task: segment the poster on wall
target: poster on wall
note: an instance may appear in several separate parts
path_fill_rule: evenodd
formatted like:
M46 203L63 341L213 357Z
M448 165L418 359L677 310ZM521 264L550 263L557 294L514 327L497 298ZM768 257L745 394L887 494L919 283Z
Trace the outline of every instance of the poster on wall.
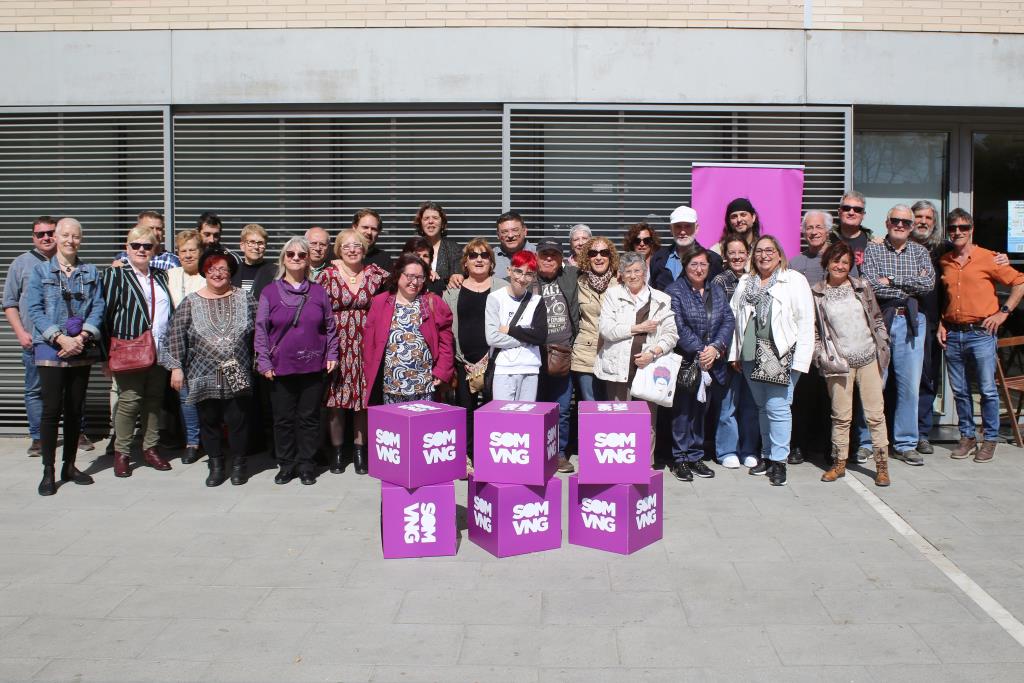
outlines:
M692 207L697 211L699 223L698 241L708 249L720 240L725 224L725 210L732 200L741 197L748 198L755 208L761 228L761 234L771 234L778 238L788 258L800 252L801 215L803 194L804 169L802 165L712 164L694 162L692 169Z
M1009 200L1007 208L1007 251L1010 253L1017 253L1024 252L1024 200Z

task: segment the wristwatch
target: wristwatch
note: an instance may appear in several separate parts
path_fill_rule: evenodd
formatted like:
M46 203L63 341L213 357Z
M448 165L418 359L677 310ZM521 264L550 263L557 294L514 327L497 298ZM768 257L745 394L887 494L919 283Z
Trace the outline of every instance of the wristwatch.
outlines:
M1009 314L1010 310L1006 305L1003 305L999 307L999 312L1007 314Z

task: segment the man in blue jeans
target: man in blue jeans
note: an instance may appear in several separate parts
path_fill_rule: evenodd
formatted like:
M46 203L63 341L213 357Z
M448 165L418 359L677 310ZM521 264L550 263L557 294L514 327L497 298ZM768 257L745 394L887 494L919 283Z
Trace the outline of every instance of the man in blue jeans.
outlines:
M935 273L927 249L909 239L914 221L912 210L907 205L897 205L889 210L886 221L887 236L879 243L869 243L865 249L862 275L870 284L881 308L889 331L891 354L887 383L886 407L891 416L891 441L894 457L912 465L923 465L923 457L917 452L919 391L924 355L924 337L926 333L926 321L917 297L931 291L935 283Z
M999 399L995 381L996 337L999 329L1024 296L1024 275L1008 265L997 265L994 252L973 244L973 219L969 213L959 208L949 212L946 223L953 250L942 256L939 262L945 295L945 306L937 334L939 343L945 348L950 384L953 391L961 437L958 446L950 453L953 459L965 459L974 452L974 462L989 462L993 457L998 437L999 421ZM971 362L974 366L981 396L983 442L980 449L977 444L971 389L966 369ZM1004 305L1000 306L996 293L996 283L1013 288Z
M14 259L8 271L3 293L3 305L5 316L12 328L22 349L22 359L25 370L24 385L24 398L31 442L27 452L31 456L40 456L40 421L42 409L39 380L35 362L32 339L32 327L22 300L31 271L40 262L50 259L56 251L57 245L55 237L56 219L48 216L41 216L33 222L32 229L33 248Z

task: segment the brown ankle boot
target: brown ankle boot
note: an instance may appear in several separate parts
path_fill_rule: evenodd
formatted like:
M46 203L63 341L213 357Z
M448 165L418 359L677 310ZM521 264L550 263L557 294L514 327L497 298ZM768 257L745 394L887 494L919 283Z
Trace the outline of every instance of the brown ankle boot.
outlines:
M821 477L821 481L826 482L833 482L845 476L846 468L846 459L838 459L837 457L831 469L824 473Z
M885 449L874 449L874 457L876 465L876 470L875 485L881 487L885 487L890 485L890 480L888 468L888 461Z

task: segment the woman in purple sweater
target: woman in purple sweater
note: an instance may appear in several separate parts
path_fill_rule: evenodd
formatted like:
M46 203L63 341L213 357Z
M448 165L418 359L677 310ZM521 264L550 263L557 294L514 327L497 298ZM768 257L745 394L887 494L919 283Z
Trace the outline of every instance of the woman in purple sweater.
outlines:
M322 286L309 280L309 244L302 237L293 237L287 241L279 256L277 277L261 292L256 319L254 344L258 371L271 382L271 398L277 459L280 467L274 483L285 484L298 476L304 486L316 483L314 459L320 432L319 415L325 375L334 371L338 360L338 344L334 318L326 291Z

